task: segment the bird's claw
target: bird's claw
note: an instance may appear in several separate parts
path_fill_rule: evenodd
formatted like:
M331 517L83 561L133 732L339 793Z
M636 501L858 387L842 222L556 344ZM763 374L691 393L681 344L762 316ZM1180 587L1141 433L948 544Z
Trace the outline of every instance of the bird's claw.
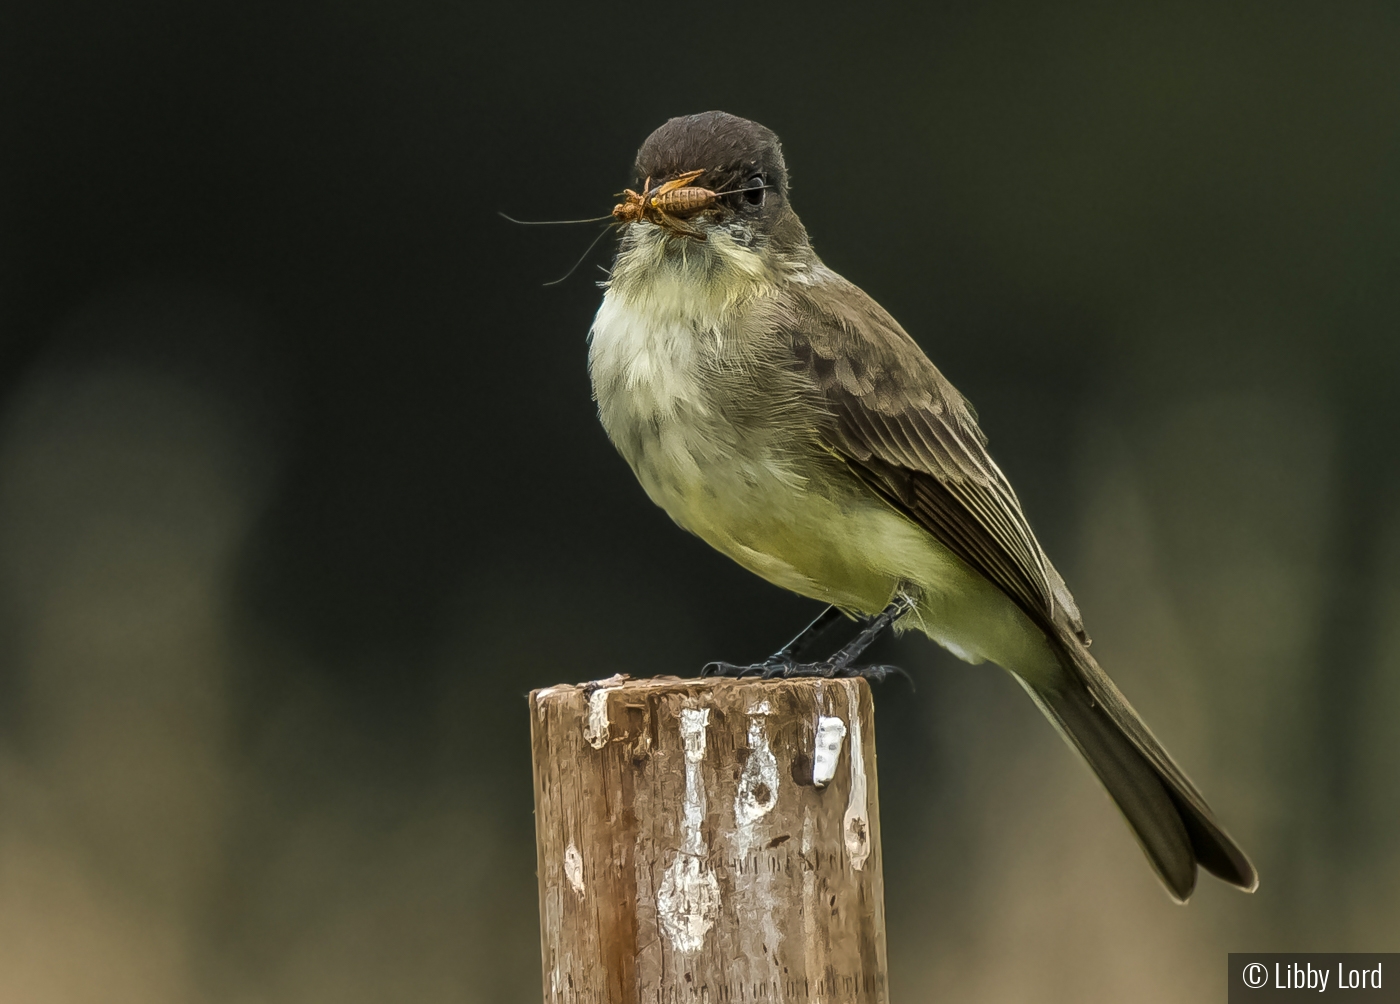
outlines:
M790 659L771 657L763 662L745 665L719 661L708 662L701 670L701 677L720 676L738 678L750 676L759 676L764 679L785 676L796 664Z
M770 658L764 662L745 665L719 661L708 662L701 670L701 677L721 676L735 678L756 676L764 680L800 678L851 678L862 677L880 682L893 675L903 676L912 683L912 679L906 671L899 667L890 665L841 666L829 660L810 663L799 663L791 659Z

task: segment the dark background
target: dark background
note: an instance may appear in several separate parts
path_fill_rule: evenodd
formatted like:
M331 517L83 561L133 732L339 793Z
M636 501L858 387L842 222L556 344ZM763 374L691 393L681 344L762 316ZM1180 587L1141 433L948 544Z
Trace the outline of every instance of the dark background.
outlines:
M333 4L9 3L0 8L0 999L33 1002L537 1001L539 973L525 694L531 687L613 674L690 673L707 659L761 657L815 611L721 559L651 506L596 424L584 365L605 246L568 283L543 289L583 251L595 229L512 227L496 211L537 219L605 214L643 137L668 116L717 107L761 120L783 136L798 208L825 260L887 305L974 403L1044 542L1076 592L1100 657L1260 865L1262 889L1248 898L1207 879L1188 908L1170 906L1105 797L1009 678L907 637L880 650L918 678L878 690L892 991L898 1001L1195 1001L1221 998L1226 951L1395 950L1400 929L1400 484L1396 478L1400 309L1400 9L1385 3L944 4L919 14L878 5L588 8L370 0Z

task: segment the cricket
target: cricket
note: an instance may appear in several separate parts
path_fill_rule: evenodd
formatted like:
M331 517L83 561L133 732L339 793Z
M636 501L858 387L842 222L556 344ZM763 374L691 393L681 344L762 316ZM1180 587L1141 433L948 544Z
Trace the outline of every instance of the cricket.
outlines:
M611 213L620 223L631 223L646 220L699 241L706 240L705 233L686 226L683 221L714 205L720 194L708 189L689 185L705 171L701 168L679 176L652 190L650 176L646 179L641 194L629 188L624 191L625 201L616 205Z

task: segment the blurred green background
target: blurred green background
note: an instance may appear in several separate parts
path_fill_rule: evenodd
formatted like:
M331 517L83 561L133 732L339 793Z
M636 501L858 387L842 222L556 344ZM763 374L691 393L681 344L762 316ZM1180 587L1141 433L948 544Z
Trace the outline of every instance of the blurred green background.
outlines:
M643 137L668 116L717 107L764 121L784 138L798 208L825 260L888 306L973 402L1042 539L1077 595L1100 658L1257 861L1263 886L1250 898L1206 879L1188 908L1171 906L1097 785L1008 678L906 637L879 650L918 678L877 689L891 976L895 1001L1223 1001L1226 951L1400 949L1400 395L1400 9L1390 3L989 4L603 8L372 0L314 3L53 2L0 7L0 1002L528 1002L540 992L525 692L533 687L624 672L689 674L708 659L761 657L815 611L731 565L652 508L595 423L584 350L604 248L569 283L546 289L591 240L592 230L512 228L494 214L574 218L608 211Z

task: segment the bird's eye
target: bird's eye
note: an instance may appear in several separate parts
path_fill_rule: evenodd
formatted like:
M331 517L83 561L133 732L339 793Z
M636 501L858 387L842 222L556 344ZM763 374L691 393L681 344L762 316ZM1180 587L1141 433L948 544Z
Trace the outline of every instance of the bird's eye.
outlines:
M744 194L746 202L754 206L762 205L764 201L766 192L766 181L762 175L755 175L749 179Z

